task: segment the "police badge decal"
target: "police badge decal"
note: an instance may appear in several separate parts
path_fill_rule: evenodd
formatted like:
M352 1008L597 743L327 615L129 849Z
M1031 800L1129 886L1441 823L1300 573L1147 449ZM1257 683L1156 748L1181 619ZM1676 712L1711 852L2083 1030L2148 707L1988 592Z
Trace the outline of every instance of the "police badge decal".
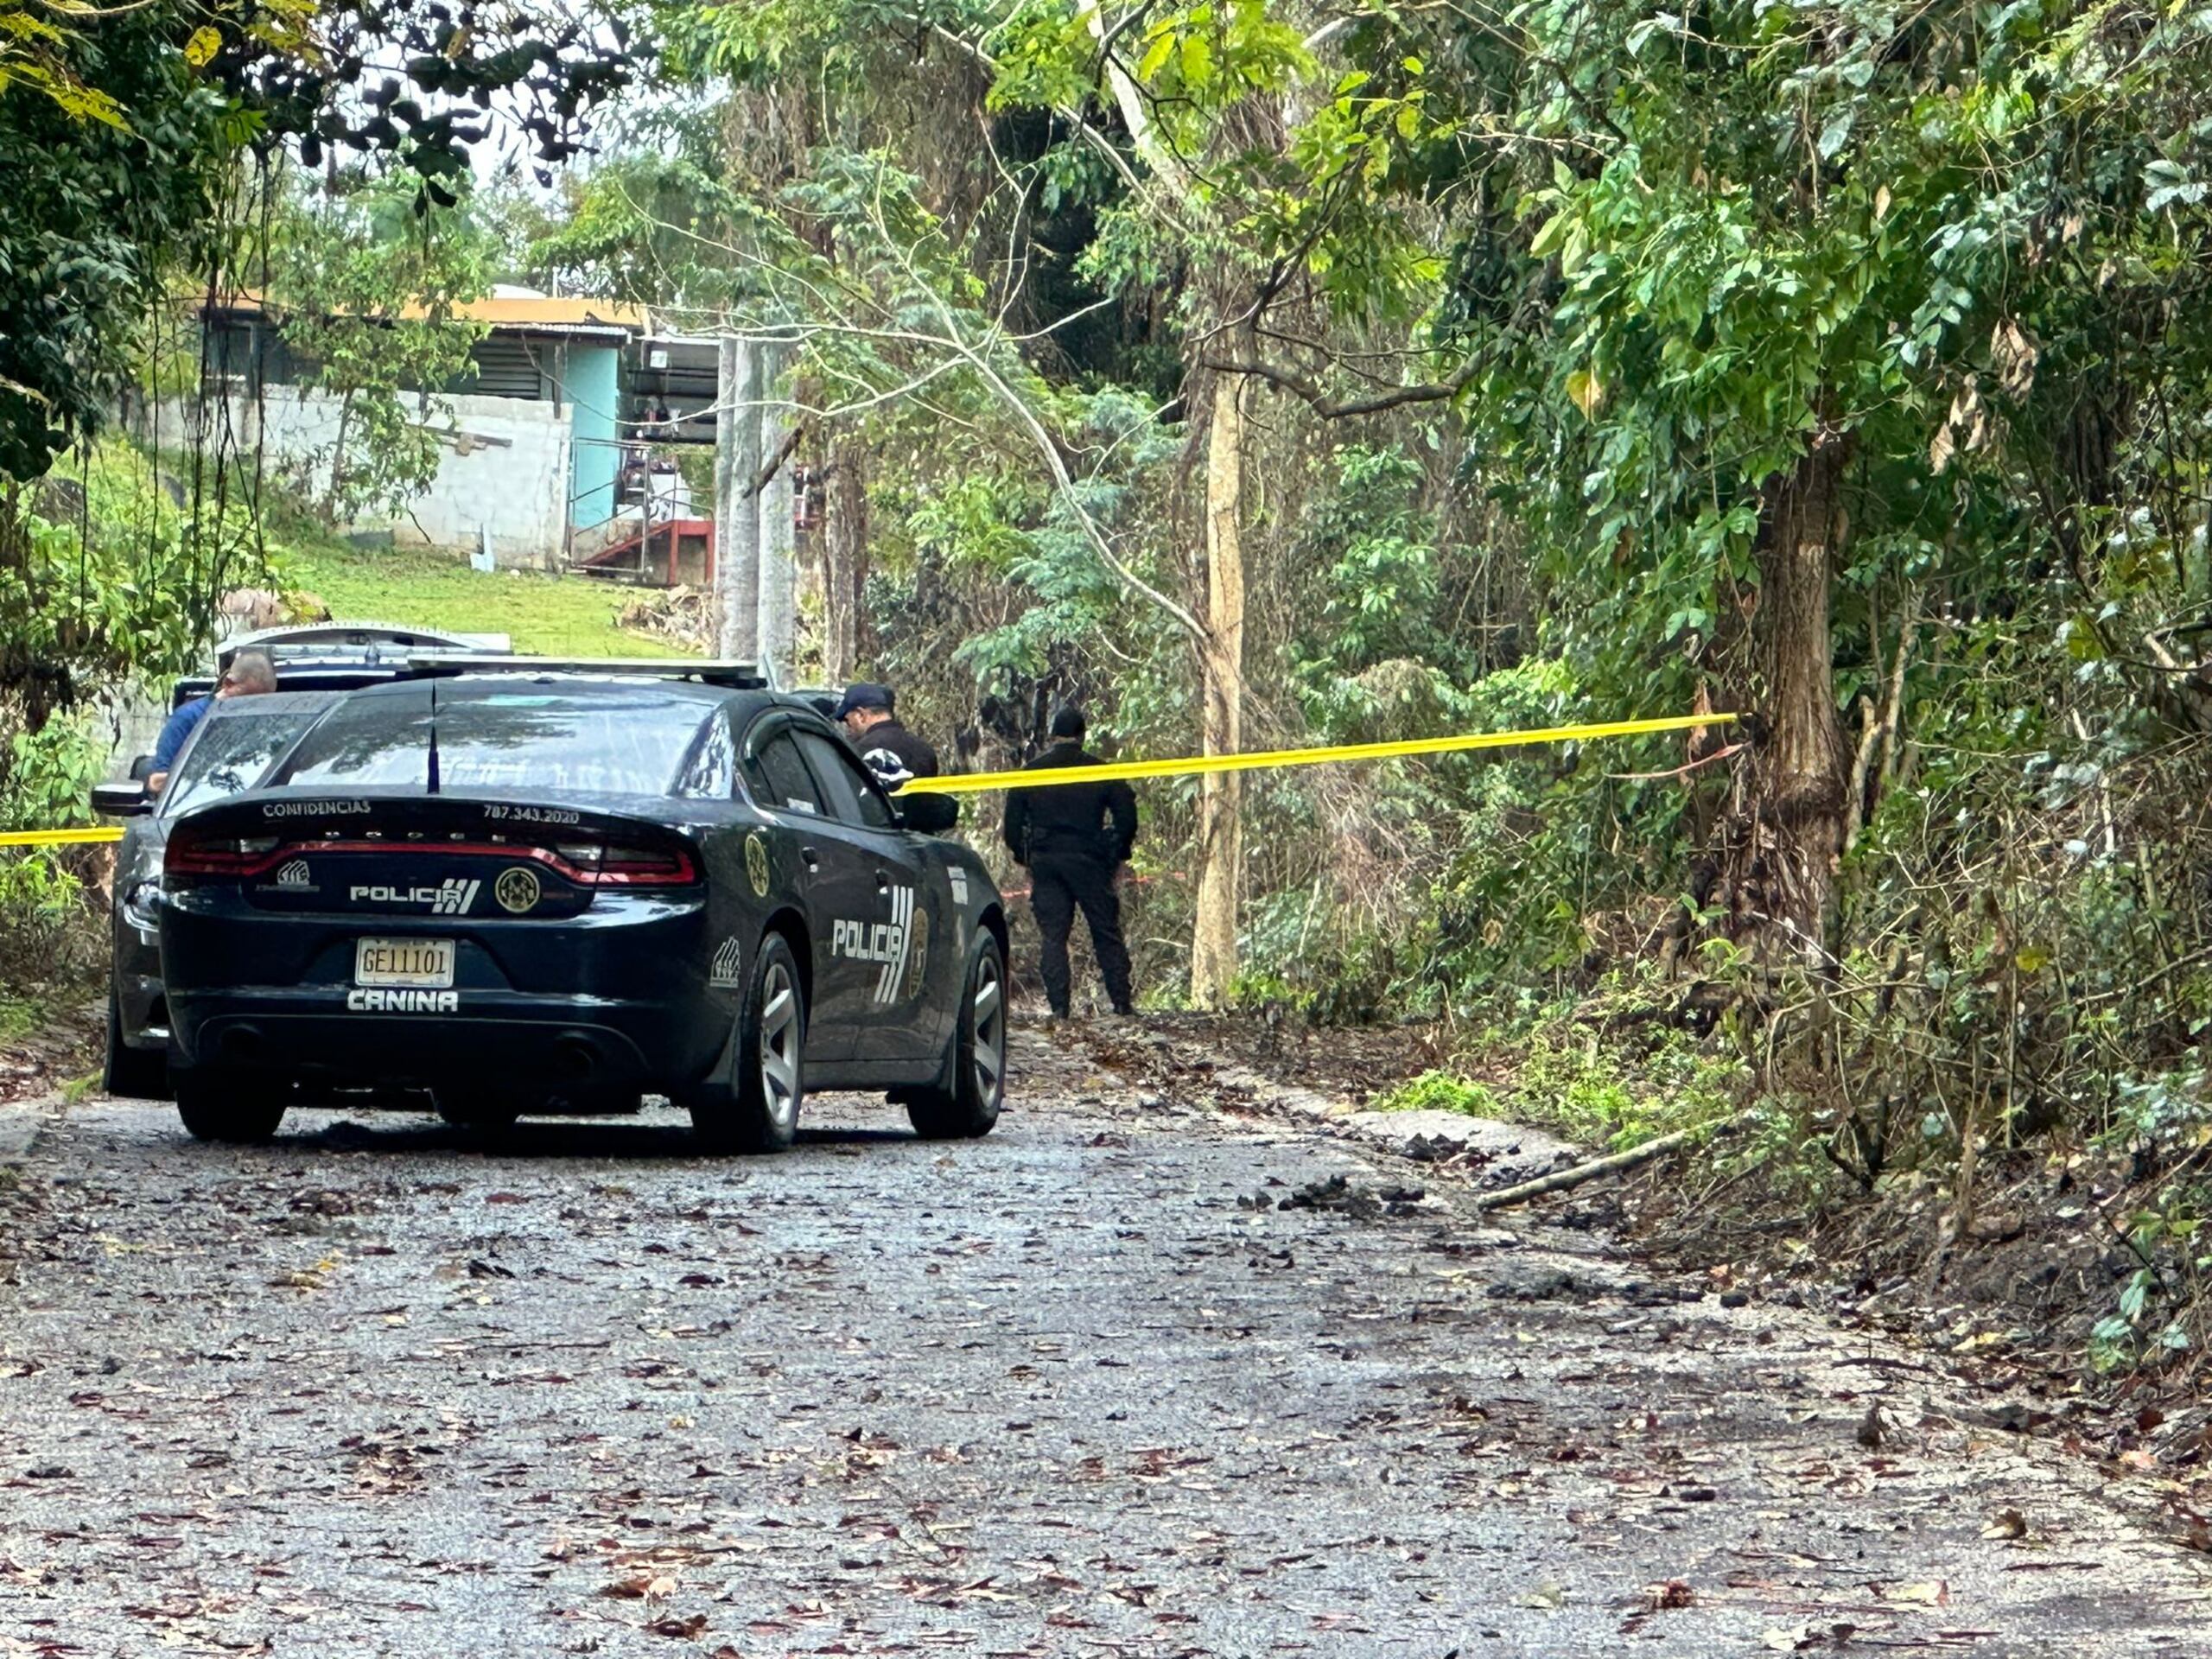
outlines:
M757 897L765 898L768 893L770 882L769 860L764 839L757 831L747 836L745 844L745 860L749 881Z
M537 875L527 867L510 867L499 875L494 885L494 896L502 907L512 913L521 914L533 909L540 899L542 890Z

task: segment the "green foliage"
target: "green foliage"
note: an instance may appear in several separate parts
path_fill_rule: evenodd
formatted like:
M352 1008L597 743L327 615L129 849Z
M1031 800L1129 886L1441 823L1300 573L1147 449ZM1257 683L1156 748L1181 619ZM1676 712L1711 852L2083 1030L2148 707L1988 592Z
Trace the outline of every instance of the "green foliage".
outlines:
M1056 650L1101 635L1128 639L1133 614L1127 589L1103 563L1077 516L1081 512L1117 544L1123 559L1156 578L1167 555L1147 518L1156 503L1161 473L1173 462L1177 448L1141 406L1117 387L1089 397L1053 394L1035 385L1030 387L1075 440L1113 456L1112 465L1093 471L1065 496L988 475L980 481L996 504L988 515L965 521L979 534L963 548L941 541L935 532L946 522L936 506L920 505L912 521L920 556L943 551L954 563L975 558L995 574L1018 582L1032 601L1011 622L975 634L955 652L955 661L975 672L979 683L994 687L1045 674ZM1009 505L1020 510L1029 527L1018 531L1003 517ZM1171 653L1178 643L1170 636L1154 637Z
M1446 1071L1430 1070L1380 1095L1369 1103L1371 1109L1384 1111L1444 1110L1477 1117L1496 1117L1501 1115L1500 1101L1489 1086Z
M197 489L192 474L169 474L125 445L108 445L82 456L73 477L50 479L36 488L0 485L0 740L41 736L54 713L108 688L175 675L193 663L219 594L229 586L258 576L263 567L247 514L219 488ZM12 769L0 753L0 797L4 797Z
M119 130L126 126L113 94L85 83L68 60L68 48L75 42L72 31L19 0L9 0L0 6L0 94L16 84L45 96L63 113L77 120L92 119Z
M1578 1018L1551 1016L1529 1028L1516 1065L1511 1096L1520 1114L1556 1124L1572 1139L1623 1149L1675 1130L1710 1125L1732 1115L1747 1094L1752 1075L1739 1057L1711 1050L1688 1033L1659 1025L1643 1027L1641 1035L1611 1036Z
M1388 1111L1435 1109L1544 1123L1583 1143L1624 1149L1660 1135L1713 1124L1734 1116L1749 1094L1751 1074L1741 1060L1712 1052L1684 1032L1646 1026L1635 1033L1611 1034L1578 1009L1554 1007L1515 1029L1485 1028L1467 1052L1482 1054L1484 1070L1501 1081L1478 1081L1453 1070L1430 1070L1374 1097L1371 1109Z
M2137 1211L2123 1230L2126 1244L2141 1263L2124 1278L2112 1313L2099 1320L2090 1332L2089 1359L2096 1370L2110 1372L2139 1366L2154 1366L2176 1361L2198 1345L2190 1326L2203 1316L2201 1304L2212 1268L2212 1257L2202 1240L2207 1216L2212 1216L2212 1189L2201 1183L2180 1183L2161 1192L2157 1203Z
M113 9L0 0L0 175L10 182L10 209L0 235L0 478L35 479L66 445L99 429L180 274L187 289L235 284L241 248L239 175L250 152L264 158L290 140L310 170L321 165L327 143L400 165L417 212L454 204L470 172L468 147L487 136L482 116L497 94L546 164L574 156L582 118L629 78L628 25L564 6L506 5L493 29L467 25L448 9L400 0L360 0L321 29L309 0L158 0Z
M474 375L469 348L488 331L454 315L456 304L481 296L494 253L488 234L460 207L422 211L410 186L388 181L354 181L330 194L304 188L289 194L271 233L270 298L284 344L307 365L307 383L336 401L338 429L326 453L308 459L308 470L322 474L319 505L332 523L397 512L429 489L444 451L440 429L451 427L451 404L440 394Z
M545 226L528 245L522 264L529 277L587 292L651 297L657 304L720 305L750 289L739 260L746 229L756 218L742 198L731 193L693 150L692 135L681 134L675 151L620 155L576 184L559 220Z
M53 1014L47 992L56 985L77 988L96 969L105 938L92 902L96 888L79 873L86 861L60 851L0 850L0 1026L42 1024Z
M65 828L92 823L88 791L105 773L108 752L97 723L86 716L51 720L37 733L16 732L10 741L11 752L0 796L0 830Z
M0 1L0 175L8 180L9 211L0 218L0 480L36 478L74 434L97 426L112 406L171 264L206 251L213 202L223 191L240 130L227 119L225 101L187 58L181 6L130 8L99 18L95 34L74 26L69 11Z
M1427 470L1399 447L1378 449L1351 445L1336 450L1333 485L1305 521L1306 555L1325 568L1325 593L1311 646L1320 676L1357 674L1389 658L1421 659L1446 674L1466 661L1465 654L1439 622L1435 609L1443 575L1434 517L1421 504Z
M0 849L0 988L52 980L88 960L99 934L87 902L86 849ZM0 830L67 827L89 822L88 791L106 772L107 752L98 721L81 716L53 719L35 734L17 731L10 739L6 767L0 771ZM37 1002L0 988L0 1041L10 1035L10 1025L35 1023L48 1012Z
M821 454L868 467L872 660L984 764L1019 753L1052 699L1084 697L1108 739L1148 754L1196 747L1191 649L1143 586L1194 607L1206 592L1204 410L1233 386L1246 409L1247 742L1343 741L1729 706L1755 717L1732 732L1249 779L1243 1003L1314 1020L1433 1012L1510 1058L1496 1105L1616 1143L1708 1120L1764 1090L1743 1153L1805 1203L1898 1183L1946 1192L1967 1145L1986 1154L2052 1135L2194 1156L2212 984L2201 779L2212 732L2204 644L2212 588L2202 506L2211 450L2212 9L1742 0L1688 11L1581 0L1356 10L1311 21L1249 3L1140 7L778 4L659 10L659 28L697 103L606 164L538 248L549 271L803 335L795 382ZM1796 812L1834 822L1821 950L1783 953L1752 869ZM2191 1294L2180 1243L2199 1198L2178 1190L2111 1355L2156 1353ZM1192 789L1147 789L1145 934L1187 919ZM1777 798L1776 708L1793 683L1842 731L1803 798ZM1782 575L1803 548L1810 619L1794 637ZM1816 526L1791 517L1830 460L1837 496Z
M48 1010L38 1001L16 995L0 994L0 1044L12 1043L36 1032L47 1018ZM0 912L4 912L8 902L3 893L0 895ZM4 884L5 877L0 875L0 884Z

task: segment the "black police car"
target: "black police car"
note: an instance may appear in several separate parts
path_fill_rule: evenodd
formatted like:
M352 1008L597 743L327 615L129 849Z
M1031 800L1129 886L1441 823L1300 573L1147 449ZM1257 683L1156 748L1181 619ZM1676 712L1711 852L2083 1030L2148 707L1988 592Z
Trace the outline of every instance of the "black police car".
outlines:
M170 1099L167 1072L168 1017L159 961L158 923L153 910L168 826L186 810L253 786L340 692L405 677L410 657L427 650L504 658L512 653L505 637L452 633L368 620L288 625L232 637L222 645L211 674L183 678L174 687L171 709L214 691L219 677L240 650L264 652L277 666L281 690L277 694L217 702L186 743L163 793L152 798L143 786L153 757L141 754L131 762L128 780L100 785L92 793L95 810L126 820L112 879L111 965L103 1087L111 1096Z
M880 1090L902 1102L925 1136L986 1134L1002 1106L1006 1046L1004 912L998 892L972 851L916 831L819 711L732 664L588 664L416 658L407 677L337 696L246 791L185 810L170 820L159 888L144 897L158 925L170 1079L185 1126L200 1138L253 1141L273 1134L289 1103L361 1091L424 1091L449 1118L498 1124L526 1112L620 1110L655 1092L689 1108L700 1141L712 1150L779 1149L791 1141L807 1087Z

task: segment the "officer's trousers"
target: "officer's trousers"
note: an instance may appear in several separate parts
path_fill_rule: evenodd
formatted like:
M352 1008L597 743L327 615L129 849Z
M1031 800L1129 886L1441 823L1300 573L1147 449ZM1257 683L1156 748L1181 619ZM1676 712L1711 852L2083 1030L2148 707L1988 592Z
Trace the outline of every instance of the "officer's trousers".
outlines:
M1065 1016L1070 1010L1071 972L1068 946L1075 912L1079 906L1089 925L1094 950L1112 1007L1126 1014L1131 1007L1131 968L1121 926L1119 898L1113 883L1114 868L1094 859L1040 857L1032 864L1032 906L1042 938L1041 972L1052 1012Z

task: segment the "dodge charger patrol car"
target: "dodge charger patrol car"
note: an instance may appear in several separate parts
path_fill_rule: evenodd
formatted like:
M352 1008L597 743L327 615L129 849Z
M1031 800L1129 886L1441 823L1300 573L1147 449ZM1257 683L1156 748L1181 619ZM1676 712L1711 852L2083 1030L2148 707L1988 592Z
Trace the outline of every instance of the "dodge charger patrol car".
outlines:
M707 1148L774 1150L791 1144L808 1087L883 1091L901 1103L925 1136L979 1136L995 1123L1004 1096L1006 922L999 893L973 852L908 823L938 824L943 798L893 802L811 703L775 693L743 664L570 664L417 656L403 677L334 696L253 753L251 785L169 815L159 880L136 896L157 932L168 1083L187 1128L201 1139L256 1140L272 1135L296 1099L427 1100L454 1121L497 1125L527 1112L632 1109L641 1092L663 1094L687 1108Z
M165 791L155 798L143 787L153 759L142 753L130 763L128 779L99 785L92 796L95 810L126 820L112 880L111 964L104 1087L111 1095L167 1099L168 1016L160 972L157 921L149 904L158 886L168 829L185 810L251 787L340 692L404 677L410 655L428 650L505 658L512 652L505 636L450 633L380 622L340 621L286 626L236 636L222 645L210 673L181 679L173 690L172 709L211 693L238 651L257 650L270 657L278 669L282 690L277 695L216 702L178 757Z

